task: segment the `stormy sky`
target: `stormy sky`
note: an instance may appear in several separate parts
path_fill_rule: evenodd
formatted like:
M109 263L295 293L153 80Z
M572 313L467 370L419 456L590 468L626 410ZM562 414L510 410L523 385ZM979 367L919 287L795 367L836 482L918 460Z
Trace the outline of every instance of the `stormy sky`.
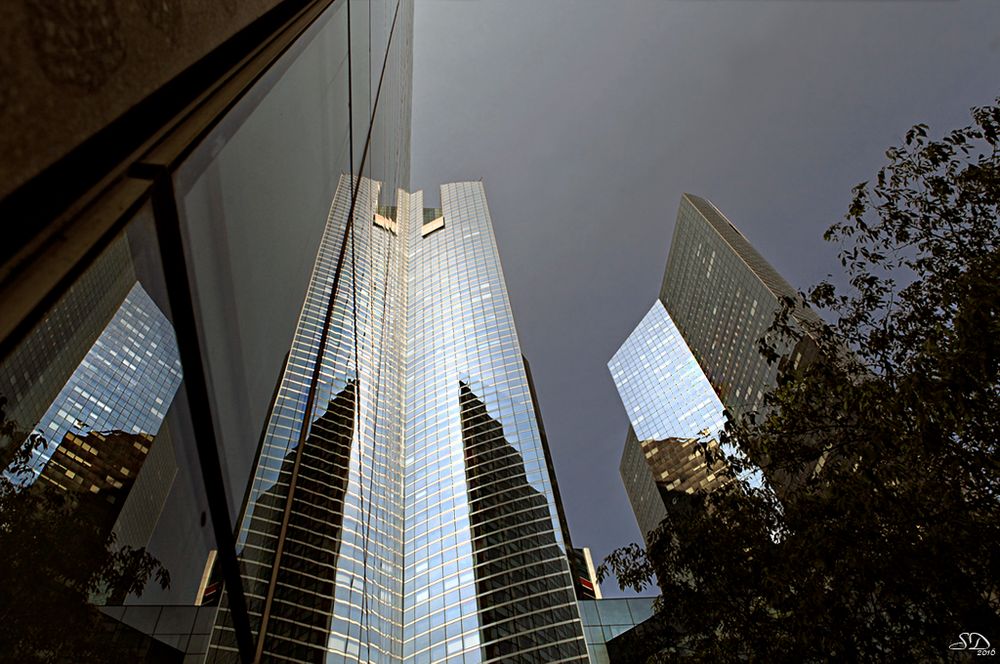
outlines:
M657 296L681 193L690 192L711 199L793 285L803 288L837 270L836 247L822 242L822 230L844 216L853 184L873 177L888 146L898 143L912 123L930 123L932 135L970 123L968 109L1000 96L1000 3L995 0L712 0L491 2L420 0L416 3L413 96L412 188L425 190L425 204L436 205L441 182L484 179L523 351L530 361L575 545L589 545L598 560L617 546L640 539L617 469L628 422L605 365ZM604 583L606 594L619 594L612 581Z

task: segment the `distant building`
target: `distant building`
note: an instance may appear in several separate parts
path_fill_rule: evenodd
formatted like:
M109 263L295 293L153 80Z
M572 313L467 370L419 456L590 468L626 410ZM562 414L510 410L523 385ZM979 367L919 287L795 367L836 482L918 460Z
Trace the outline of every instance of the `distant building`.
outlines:
M769 364L759 350L758 342L773 321L783 298L797 299L797 292L754 248L740 231L708 200L684 193L681 202L659 297L724 406L736 416L761 407L764 393L776 385L778 365ZM808 334L823 324L818 315L806 306L796 306L792 317ZM798 367L808 350L788 348L789 360Z
M596 572L589 547L570 548L568 553L571 571L573 575L576 594L578 600L587 600L602 599L602 594L597 579Z
M631 422L622 458L621 475L644 537L667 515L663 492L712 490L717 487L717 469L706 468L696 471L684 465L686 457L673 447L693 444L691 438L717 442L724 425L724 408L735 417L763 408L763 395L775 386L781 368L801 369L816 356L817 348L811 336L823 323L813 311L798 302L791 315L805 335L795 346L778 348L783 361L771 365L757 346L782 305L783 297L797 301L797 293L751 245L739 230L707 200L686 193L682 198L658 300L614 355L608 365ZM793 480L783 473L769 472L768 459L757 450L738 450L759 466L779 494Z
M100 432L94 431L80 437L69 431L43 470L37 482L31 487L32 491L54 490L77 494L78 502L71 521L78 525L88 524L85 537L94 537L102 545L113 531L154 442L153 436L146 433L135 434L120 431ZM109 588L107 596L100 599L115 604L123 603L127 595L125 589ZM71 525L67 529L69 537L81 537L82 530L75 532ZM152 519L160 511L158 505Z
M661 440L643 440L640 445L648 464L653 471L662 492L694 493L705 490L709 487L714 486L717 480L715 472L723 470L724 464L708 460L709 453L719 450L719 443L713 439L703 443L695 438L669 438Z
M796 345L778 348L783 361L772 364L761 353L758 344L781 307L783 297L798 301L798 292L756 250L734 224L708 200L689 194L683 194L659 297L725 408L736 418L748 412L762 410L764 393L776 386L779 370L786 368L799 369L814 358L818 350L811 337L824 323L814 311L799 302L792 310L792 319L806 335ZM741 450L762 469L774 488L780 493L790 480L786 475L770 472L768 460L757 450Z
M116 542L139 548L147 545L178 471L170 435L163 427L161 444L152 452L154 436L159 441L162 423L183 377L173 327L142 287L136 281L128 291L109 289L109 294L123 296L101 330L89 330L90 344L58 390L49 385L50 402L32 428L46 439L46 444L37 450L32 462L36 477L26 479L71 491L85 491L99 496L103 513L98 520L116 534ZM99 310L111 308L105 297L89 291L72 291L59 311L62 319L72 303L79 312L90 302ZM44 337L35 336L18 351L27 355L43 350ZM69 320L62 320L58 327L68 334L72 328ZM92 291L100 291L100 283L80 282ZM43 409L38 403L32 407L35 416ZM109 256L116 258L120 248L115 246Z
M0 399L4 400L4 419L15 422L21 431L28 432L41 421L94 344L116 314L136 282L126 241L120 240L110 245L101 260L96 261L93 268L85 272L49 310L41 320L32 334L10 352L0 365ZM8 440L0 433L0 463L5 468L23 440ZM46 425L45 437L58 442L65 431L52 430Z
M644 454L641 443L630 425L626 438L619 469L622 480L636 521L645 542L649 544L649 535L662 521L667 515L666 506L660 493L653 471Z
M644 538L663 520L676 492L711 491L721 480L714 474L719 468L708 469L700 455L697 440L715 445L724 424L723 407L673 321L661 303L657 301L607 364L631 422L623 452L620 470L631 505Z

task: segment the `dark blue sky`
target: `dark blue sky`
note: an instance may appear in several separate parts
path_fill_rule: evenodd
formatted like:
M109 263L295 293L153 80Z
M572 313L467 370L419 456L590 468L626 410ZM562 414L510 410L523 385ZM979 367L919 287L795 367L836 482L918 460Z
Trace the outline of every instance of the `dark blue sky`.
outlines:
M803 288L836 270L836 247L822 242L821 233L846 212L852 185L873 177L888 146L899 142L912 123L927 122L933 134L969 123L969 106L987 104L1000 93L1000 4L997 0L769 1L690 0L635 2L419 0L416 4L411 187L425 190L425 203L436 204L439 183L484 178L523 351L530 361L575 544L591 546L596 559L639 537L617 470L628 421L605 364L656 298L682 191L710 198L793 285ZM612 582L603 584L607 595L618 594Z

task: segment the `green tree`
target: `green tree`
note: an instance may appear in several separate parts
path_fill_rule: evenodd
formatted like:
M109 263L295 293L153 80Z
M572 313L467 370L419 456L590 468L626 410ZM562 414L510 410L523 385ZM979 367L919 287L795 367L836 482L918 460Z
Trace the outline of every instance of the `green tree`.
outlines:
M4 552L0 572L0 661L34 663L121 662L121 654L107 643L114 623L102 615L90 598L112 591L140 595L151 578L165 588L169 585L169 573L147 550L116 545L114 534L88 517L88 510L80 509L82 502L97 498L88 493L59 491L24 485L35 451L45 446L47 441L37 433L27 434L4 415L6 400L0 397L0 438L19 443L0 476L0 551Z
M1000 465L997 454L1000 413L1000 97L995 105L972 109L973 124L931 141L926 124L912 127L901 146L889 149L874 182L858 184L845 220L829 228L824 239L841 243L842 288L827 280L802 295L810 304L829 313L830 325L811 330L819 355L804 368L783 370L761 413L728 420L723 439L741 450L759 450L770 460L765 472L800 478L777 495L737 480L748 462L728 457L733 482L702 498L703 509L661 523L649 553L634 545L615 551L601 566L601 574L613 573L621 586L642 589L657 577L662 593L659 618L681 632L658 657L666 662L684 655L701 661L945 661L961 632L978 631L1000 647ZM772 361L781 362L779 350L799 341L804 333L791 314L797 304L788 300L760 346Z

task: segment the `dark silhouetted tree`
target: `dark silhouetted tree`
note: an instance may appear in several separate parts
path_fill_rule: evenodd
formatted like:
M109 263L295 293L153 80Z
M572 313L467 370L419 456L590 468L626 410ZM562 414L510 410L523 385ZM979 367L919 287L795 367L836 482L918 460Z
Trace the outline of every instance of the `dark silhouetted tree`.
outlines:
M122 655L108 643L114 623L95 607L90 598L111 592L140 595L150 578L167 588L170 574L146 550L116 545L114 535L108 534L106 526L89 517L92 511L79 508L82 501L100 499L90 494L25 485L35 451L47 443L39 433L25 434L14 421L6 419L3 399L0 403L0 435L10 441L27 441L8 455L6 471L0 471L0 660L22 663L122 662Z
M994 106L972 109L973 124L932 141L924 124L911 128L902 145L886 151L887 162L873 181L857 185L845 221L830 227L824 238L841 243L842 287L827 280L802 296L829 316L830 325L813 331L820 355L804 368L783 370L762 411L728 423L723 438L737 447L763 450L773 467L798 478L779 499L769 490L734 481L704 498L704 509L660 525L651 554L634 545L614 552L602 565L602 574L614 573L621 586L642 589L657 577L663 593L659 616L682 633L656 657L666 662L682 657L705 661L943 661L961 632L980 632L997 645L1000 640L1000 462L997 451L1000 426L1000 98ZM789 315L794 303L788 301L760 347L772 359L804 334ZM744 460L730 457L734 477L746 468Z

